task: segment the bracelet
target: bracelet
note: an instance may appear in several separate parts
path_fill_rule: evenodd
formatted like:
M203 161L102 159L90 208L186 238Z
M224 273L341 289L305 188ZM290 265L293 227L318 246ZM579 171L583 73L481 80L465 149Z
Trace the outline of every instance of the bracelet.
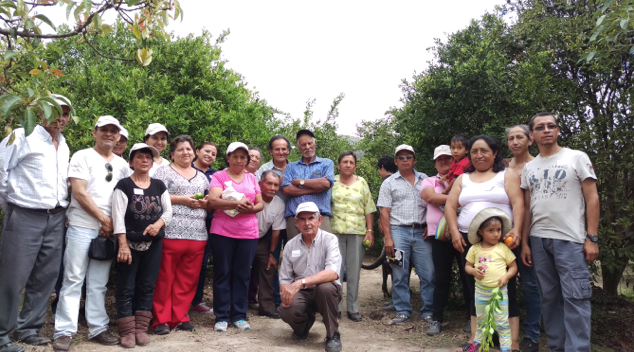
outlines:
M371 229L367 229L367 232L373 232L373 230Z

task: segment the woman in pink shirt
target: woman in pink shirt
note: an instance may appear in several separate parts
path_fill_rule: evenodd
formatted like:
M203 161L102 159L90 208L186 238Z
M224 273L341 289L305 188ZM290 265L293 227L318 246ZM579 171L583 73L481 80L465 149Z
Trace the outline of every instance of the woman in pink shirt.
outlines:
M228 147L226 153L227 168L213 174L210 184L208 199L209 209L215 209L214 216L211 226L209 238L212 248L214 276L213 285L213 308L216 319L214 330L222 332L226 331L230 322L241 331L250 329L246 316L248 305L248 289L252 262L254 258L259 237L256 213L263 209L263 203L260 189L255 176L244 171L249 162L248 146L239 142L233 142ZM243 195L242 200L233 200L223 199L223 193L228 187L232 187L237 192Z

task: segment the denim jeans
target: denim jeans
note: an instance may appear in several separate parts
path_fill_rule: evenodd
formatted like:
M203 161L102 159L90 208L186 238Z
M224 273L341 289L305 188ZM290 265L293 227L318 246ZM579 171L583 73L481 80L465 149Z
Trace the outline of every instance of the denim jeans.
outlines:
M526 312L526 317L524 321L525 331L525 336L534 342L539 342L540 338L541 314L541 295L538 286L534 268L525 266L521 258L521 248L518 247L512 251L516 256L516 261L520 277L521 288L523 293L524 301Z
M155 284L159 273L163 246L162 240L155 240L146 251L138 251L134 249L130 249L132 260L131 264L124 262L116 262L117 275L116 300L117 318L120 319L132 316L138 311L152 312L152 308Z
M98 237L99 230L84 228L76 226L69 226L66 238L66 250L64 254L64 277L56 314L54 339L64 336L73 336L77 331L82 283L86 280L86 318L89 329L89 339L94 337L107 330L109 321L105 306L105 298L112 260L101 261L90 259L88 253L91 240Z
M434 268L432 256L432 247L430 242L423 239L423 229L414 229L410 227L402 226L391 226L391 233L395 248L404 251L403 268L392 266L393 272L393 281L392 300L397 312L411 316L412 310L410 300L409 277L410 274L409 267L411 260L420 280L420 293L423 306L420 311L422 317L432 316L432 310L434 286L433 284L434 276Z

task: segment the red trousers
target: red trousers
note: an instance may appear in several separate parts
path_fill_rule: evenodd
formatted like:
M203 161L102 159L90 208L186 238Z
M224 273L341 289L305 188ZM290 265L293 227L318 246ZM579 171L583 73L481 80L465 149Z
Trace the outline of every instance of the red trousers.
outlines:
M171 328L189 320L187 314L195 293L201 268L206 242L180 239L163 239L163 248L159 273L155 286L153 304L153 319L152 331L157 325L166 324Z

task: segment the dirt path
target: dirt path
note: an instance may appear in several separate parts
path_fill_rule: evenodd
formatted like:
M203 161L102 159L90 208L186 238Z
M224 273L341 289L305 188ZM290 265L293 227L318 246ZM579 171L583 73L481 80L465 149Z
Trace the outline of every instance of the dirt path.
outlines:
M355 323L345 317L345 303L340 329L344 351L397 351L401 352L426 351L454 351L456 347L465 342L468 337L462 330L465 323L462 312L449 312L450 319L443 326L444 331L438 336L431 338L425 335L428 326L416 313L420 306L420 296L416 294L412 298L414 313L411 323L396 326L388 324L395 313L381 311L384 299L381 290L382 278L380 267L373 271L362 270L360 293L360 312L364 318L363 322ZM243 333L232 327L225 333L218 333L211 330L213 326L213 316L197 313L191 313L192 322L198 329L194 332L173 332L165 336L151 335L152 344L141 349L145 351L246 351L250 352L267 351L324 351L325 329L319 316L306 341L297 342L291 341L291 329L282 321L257 316L257 312L249 310L249 319L252 329ZM71 351L83 351L106 352L121 347L104 347L86 340L87 328L81 328L78 336L74 339ZM116 332L115 315L112 309L114 299L110 289L107 301L111 318L111 329ZM41 335L51 337L54 328L48 318ZM27 351L54 351L50 345L36 348L28 348ZM414 275L411 281L412 290L416 293L419 283L418 278Z

